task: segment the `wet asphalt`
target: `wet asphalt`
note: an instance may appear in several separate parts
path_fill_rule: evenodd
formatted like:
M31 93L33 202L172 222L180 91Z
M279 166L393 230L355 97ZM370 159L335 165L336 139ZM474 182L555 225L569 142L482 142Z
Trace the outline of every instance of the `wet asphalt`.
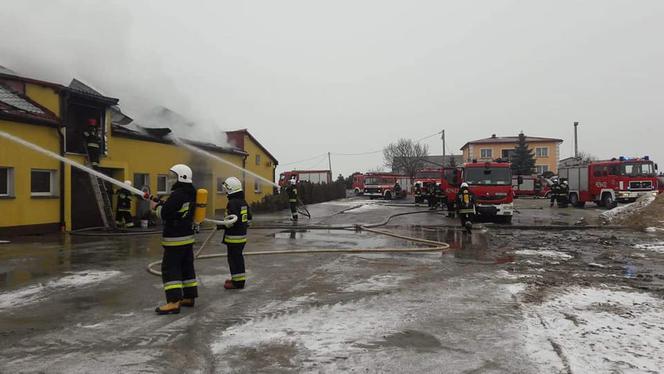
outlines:
M11 243L0 245L0 373L82 373L353 372L535 373L548 372L532 360L532 349L524 338L524 303L541 303L553 288L609 284L662 296L664 288L664 254L636 250L635 245L662 240L653 234L614 229L587 229L583 226L598 224L599 209L549 208L546 200L521 199L512 226L477 222L471 235L457 228L458 222L439 212L427 212L394 218L383 230L450 243L452 250L444 253L368 254L319 254L247 257L248 281L246 290L228 292L222 288L229 271L224 257L199 261L196 266L201 285L196 307L172 316L156 316L153 309L163 301L160 278L146 273L145 266L161 257L159 235L121 236L90 236L60 235L11 238ZM256 216L255 227L279 224L293 229L251 229L246 251L336 248L388 248L417 246L411 242L367 232L347 230L305 230L298 227L308 224L339 226L382 222L389 214L427 209L405 201L383 202L358 197L309 206L312 218L292 225L286 212ZM224 253L219 233L203 253ZM513 228L521 226L542 226L542 230ZM559 353L553 346L544 346L537 349ZM550 226L562 226L570 230L543 229ZM199 233L199 243L211 232Z

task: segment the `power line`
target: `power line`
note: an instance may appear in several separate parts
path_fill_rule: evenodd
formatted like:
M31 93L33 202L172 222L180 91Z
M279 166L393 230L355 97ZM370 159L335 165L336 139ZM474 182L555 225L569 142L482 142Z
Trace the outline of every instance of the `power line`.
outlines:
M415 142L419 142L426 139L430 138L434 136L442 134L442 131L439 131L434 134L424 137L415 141Z
M286 163L280 164L280 166L284 166L289 165L300 163L316 159L327 155L327 153L323 153L312 157L297 161Z

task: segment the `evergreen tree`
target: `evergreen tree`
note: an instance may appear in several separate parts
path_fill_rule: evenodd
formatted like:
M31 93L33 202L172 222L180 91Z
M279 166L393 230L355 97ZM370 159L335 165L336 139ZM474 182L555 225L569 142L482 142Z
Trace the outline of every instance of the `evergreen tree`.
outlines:
M535 170L535 159L534 155L533 150L528 148L526 141L526 137L522 131L519 135L518 141L513 154L512 159L512 163L511 167L514 174L517 175L532 175Z

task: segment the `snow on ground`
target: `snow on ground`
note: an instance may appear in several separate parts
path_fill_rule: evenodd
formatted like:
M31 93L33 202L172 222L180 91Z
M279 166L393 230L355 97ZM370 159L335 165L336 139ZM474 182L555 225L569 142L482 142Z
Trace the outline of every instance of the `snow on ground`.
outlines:
M655 242L635 245L634 248L639 249L656 252L663 253L664 253L664 241L659 241L661 242Z
M600 219L605 223L610 223L619 222L627 218L631 215L638 212L651 204L657 198L657 194L647 194L642 196L633 203L628 204L619 206L610 210L608 210L600 214Z
M664 357L661 350L664 339L664 316L661 312L664 308L664 301L648 294L601 288L591 288L573 287L539 305L523 304L526 330L526 348L542 373L557 373L562 371L577 373L614 373L659 372L664 366Z
M55 294L64 294L67 290L80 289L104 282L113 278L117 278L123 274L119 271L101 271L91 270L72 273L64 277L50 281L42 285L42 283L7 292L0 294L0 311L7 309L21 307L42 301Z
M557 251L551 250L535 250L526 249L522 250L518 250L514 252L516 255L529 256L537 256L561 260L568 260L574 257L564 252Z
M343 288L344 293L345 292L379 291L387 289L392 289L396 287L404 280L412 278L411 276L399 275L393 275L385 274L383 275L375 275L365 280L351 284Z
M344 211L346 212L343 213L347 214L351 214L364 213L364 212L376 210L381 208L382 207L378 204L365 204L355 208Z

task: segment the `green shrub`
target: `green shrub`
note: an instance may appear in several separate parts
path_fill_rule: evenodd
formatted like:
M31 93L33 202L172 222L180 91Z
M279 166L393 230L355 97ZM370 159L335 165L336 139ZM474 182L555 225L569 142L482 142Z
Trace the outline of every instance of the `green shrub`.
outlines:
M305 204L314 204L346 197L346 187L344 182L338 181L329 184L315 184L308 182L302 182L298 183L298 195L300 200ZM260 201L251 205L253 211L258 212L273 212L286 209L289 207L287 194L284 188L280 193L266 196Z

